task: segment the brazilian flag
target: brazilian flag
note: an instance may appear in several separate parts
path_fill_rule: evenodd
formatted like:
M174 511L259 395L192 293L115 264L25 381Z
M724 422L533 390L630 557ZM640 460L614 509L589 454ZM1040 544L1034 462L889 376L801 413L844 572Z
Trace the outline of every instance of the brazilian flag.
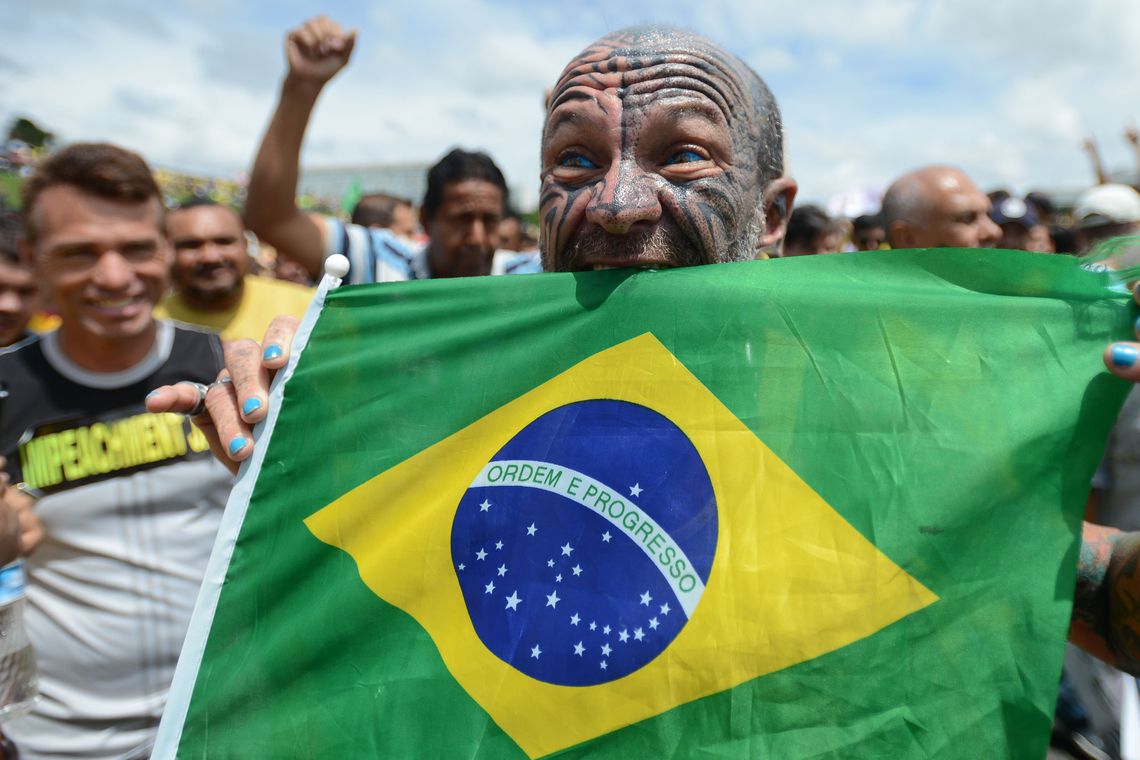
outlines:
M652 271L611 271L325 288L301 329L293 359L273 390L272 409L229 505L162 725L156 758L594 757L905 758L1044 757L1072 599L1082 508L1109 429L1128 387L1102 370L1103 345L1131 333L1131 299L1107 274L1083 270L1072 258L1011 252L943 250L839 255Z

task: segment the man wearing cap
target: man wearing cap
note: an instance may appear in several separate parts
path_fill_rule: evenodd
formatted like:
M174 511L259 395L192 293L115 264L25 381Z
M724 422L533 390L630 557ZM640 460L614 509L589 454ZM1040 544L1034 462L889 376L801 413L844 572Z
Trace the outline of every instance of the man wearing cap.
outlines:
M1086 252L1099 242L1115 237L1140 234L1140 193L1128 185L1111 183L1094 186L1080 195L1074 212L1082 252Z

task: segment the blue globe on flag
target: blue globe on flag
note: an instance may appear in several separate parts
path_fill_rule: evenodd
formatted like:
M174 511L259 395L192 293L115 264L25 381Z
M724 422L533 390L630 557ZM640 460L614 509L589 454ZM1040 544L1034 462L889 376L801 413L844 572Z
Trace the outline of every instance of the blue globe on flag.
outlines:
M647 407L623 401L597 399L557 407L529 424L505 445L482 470L460 500L451 529L452 560L475 631L487 649L516 669L543 682L571 686L589 686L616 680L645 666L667 648L691 617L707 583L717 543L717 509L709 474L691 442L674 423Z

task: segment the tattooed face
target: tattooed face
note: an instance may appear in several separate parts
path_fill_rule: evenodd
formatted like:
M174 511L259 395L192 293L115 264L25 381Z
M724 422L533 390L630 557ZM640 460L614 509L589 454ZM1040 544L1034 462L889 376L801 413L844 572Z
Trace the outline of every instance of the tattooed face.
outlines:
M543 265L547 271L577 271L609 267L675 267L755 258L760 247L778 242L795 190L794 182L783 177L779 145L779 115L766 87L744 64L706 39L671 29L646 28L622 31L601 39L571 62L552 91L543 135L541 213Z

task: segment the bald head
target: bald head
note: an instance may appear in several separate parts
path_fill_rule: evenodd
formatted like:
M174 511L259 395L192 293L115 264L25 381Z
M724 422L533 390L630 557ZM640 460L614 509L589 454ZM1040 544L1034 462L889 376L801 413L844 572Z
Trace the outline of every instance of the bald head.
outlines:
M990 247L1000 239L1001 231L989 218L989 200L961 170L947 166L928 166L909 172L893 182L882 199L882 214L891 248Z
M764 184L783 174L783 141L781 117L777 103L763 79L740 58L706 37L678 27L663 25L630 27L607 34L580 53L564 70L550 97L551 111L558 105L560 99L581 75L604 71L607 66L628 68L623 79L626 86L666 78L659 75L670 73L694 86L701 78L708 77L700 89L731 116L734 129L740 131L742 142L747 141L757 150L756 162L759 183ZM654 89L648 87L644 96L653 97Z
M614 266L679 266L754 258L762 247L779 244L794 195L795 182L783 176L782 125L778 108L764 81L741 60L707 38L672 27L636 27L609 34L588 47L567 66L551 93L543 137L542 244L546 269L567 270Z

